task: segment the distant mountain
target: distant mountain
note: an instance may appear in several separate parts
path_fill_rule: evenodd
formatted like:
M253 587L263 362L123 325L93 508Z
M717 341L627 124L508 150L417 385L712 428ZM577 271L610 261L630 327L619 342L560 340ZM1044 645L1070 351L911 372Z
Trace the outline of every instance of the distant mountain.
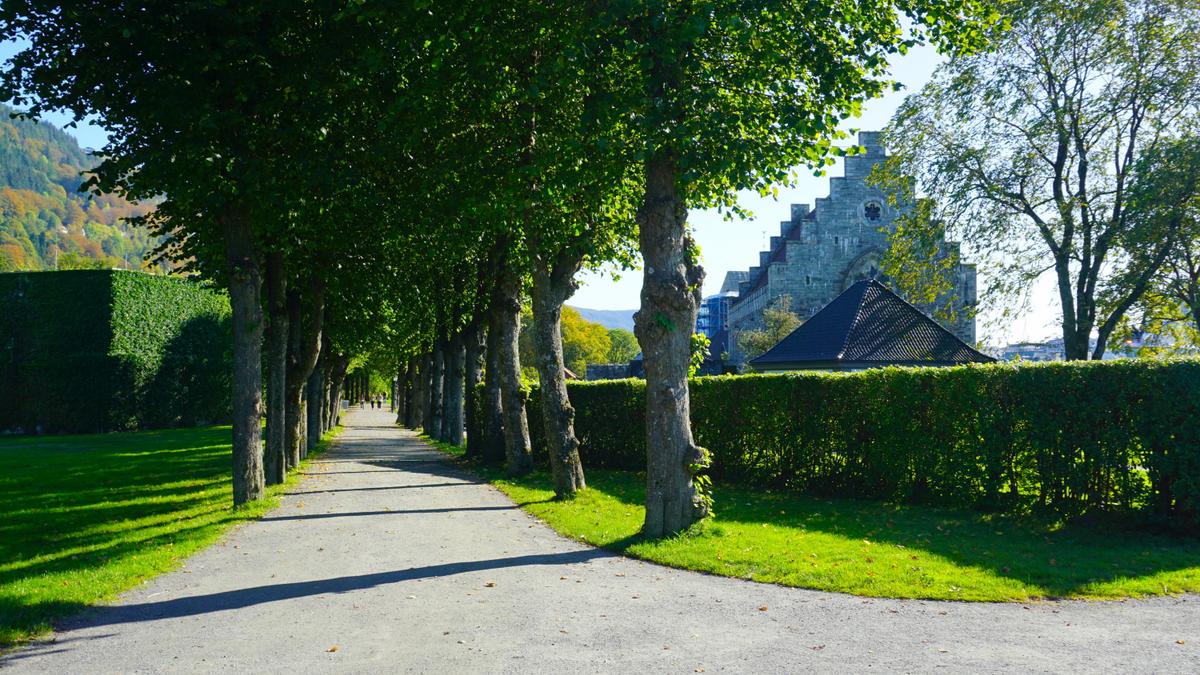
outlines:
M50 124L10 119L11 108L0 104L0 271L35 270L76 267L117 267L129 269L141 269L143 256L157 244L144 229L128 226L122 219L147 213L152 206L132 204L113 195L95 197L77 192L85 172L98 162L81 149L73 137Z
M633 331L634 326L633 315L637 310L633 309L625 310L600 310L574 307L585 320L603 325L607 328L620 328Z

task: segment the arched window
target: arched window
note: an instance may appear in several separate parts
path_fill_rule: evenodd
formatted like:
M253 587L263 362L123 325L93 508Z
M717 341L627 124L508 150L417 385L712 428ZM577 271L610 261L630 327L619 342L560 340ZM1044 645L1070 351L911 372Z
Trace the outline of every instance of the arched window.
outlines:
M869 250L857 258L846 270L843 282L843 290L857 282L868 279L881 279L886 280L880 273L880 268L882 256L881 252L877 250Z

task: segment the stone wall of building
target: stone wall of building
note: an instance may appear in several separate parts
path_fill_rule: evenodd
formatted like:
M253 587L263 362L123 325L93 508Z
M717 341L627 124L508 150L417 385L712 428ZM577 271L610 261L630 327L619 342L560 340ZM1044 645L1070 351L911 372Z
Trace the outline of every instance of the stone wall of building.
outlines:
M792 309L803 319L809 318L856 281L880 275L880 262L888 246L888 235L894 230L896 218L908 207L893 207L880 189L866 182L873 168L887 157L877 132L860 132L859 143L867 152L844 159L844 176L830 178L830 195L816 199L812 209L806 204L792 205L790 219L782 222L779 235L770 239L770 250L760 252L757 266L750 268L747 281L740 283L739 295L729 307L730 360L740 364L745 359L736 346L739 332L761 328L763 310L784 295L790 296ZM976 273L973 265L959 265L956 293L961 307L974 307L976 300ZM958 312L963 318L946 326L969 344L976 343L975 322L968 312ZM957 252L957 244L949 243L946 251Z

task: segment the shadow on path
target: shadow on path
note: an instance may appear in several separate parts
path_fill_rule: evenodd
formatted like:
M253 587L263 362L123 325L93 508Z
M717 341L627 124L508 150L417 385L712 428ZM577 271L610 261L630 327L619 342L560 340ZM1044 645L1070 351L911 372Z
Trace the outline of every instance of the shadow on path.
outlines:
M344 593L412 580L442 577L466 573L516 567L582 564L597 559L617 556L594 548L553 554L538 554L474 561L441 564L402 570L246 588L161 601L99 608L86 614L73 628L91 627L150 621L198 615L247 607L308 596L333 593Z
M264 517L259 520L264 522L277 521L318 519L359 516L428 514L479 511L493 511L514 510L519 507L515 505L466 507L433 508L427 509L404 509L350 512L337 512L318 514L305 514L285 516Z
M318 489L306 491L300 491L285 493L289 496L298 495L311 495L315 494L349 492L412 489L439 487L459 487L483 484L482 480L472 482L464 481L462 482L432 483L389 486L376 486L352 488Z

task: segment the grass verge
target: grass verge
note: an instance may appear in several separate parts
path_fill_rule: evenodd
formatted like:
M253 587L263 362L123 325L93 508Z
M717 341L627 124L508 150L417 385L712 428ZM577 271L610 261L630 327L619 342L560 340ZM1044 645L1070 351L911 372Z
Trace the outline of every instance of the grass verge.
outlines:
M294 471L284 485L269 487L267 498L236 511L231 508L231 447L229 426L98 435L0 438L0 651L48 632L52 622L96 603L106 601L146 579L177 567L187 556L211 544L236 523L255 519L278 504L278 496L300 478ZM315 457L328 446L324 442L308 458Z
M555 501L551 476L542 472L512 481L490 467L469 467L558 532L579 541L668 566L783 585L877 597L978 601L1027 601L1050 598L1114 599L1200 591L1200 541L1095 525L1042 525L1009 516L851 500L833 500L722 485L716 486L716 517L681 535L651 542L638 536L644 517L644 475L621 471L587 470L588 489L571 501ZM434 443L440 449L461 455L461 450Z

